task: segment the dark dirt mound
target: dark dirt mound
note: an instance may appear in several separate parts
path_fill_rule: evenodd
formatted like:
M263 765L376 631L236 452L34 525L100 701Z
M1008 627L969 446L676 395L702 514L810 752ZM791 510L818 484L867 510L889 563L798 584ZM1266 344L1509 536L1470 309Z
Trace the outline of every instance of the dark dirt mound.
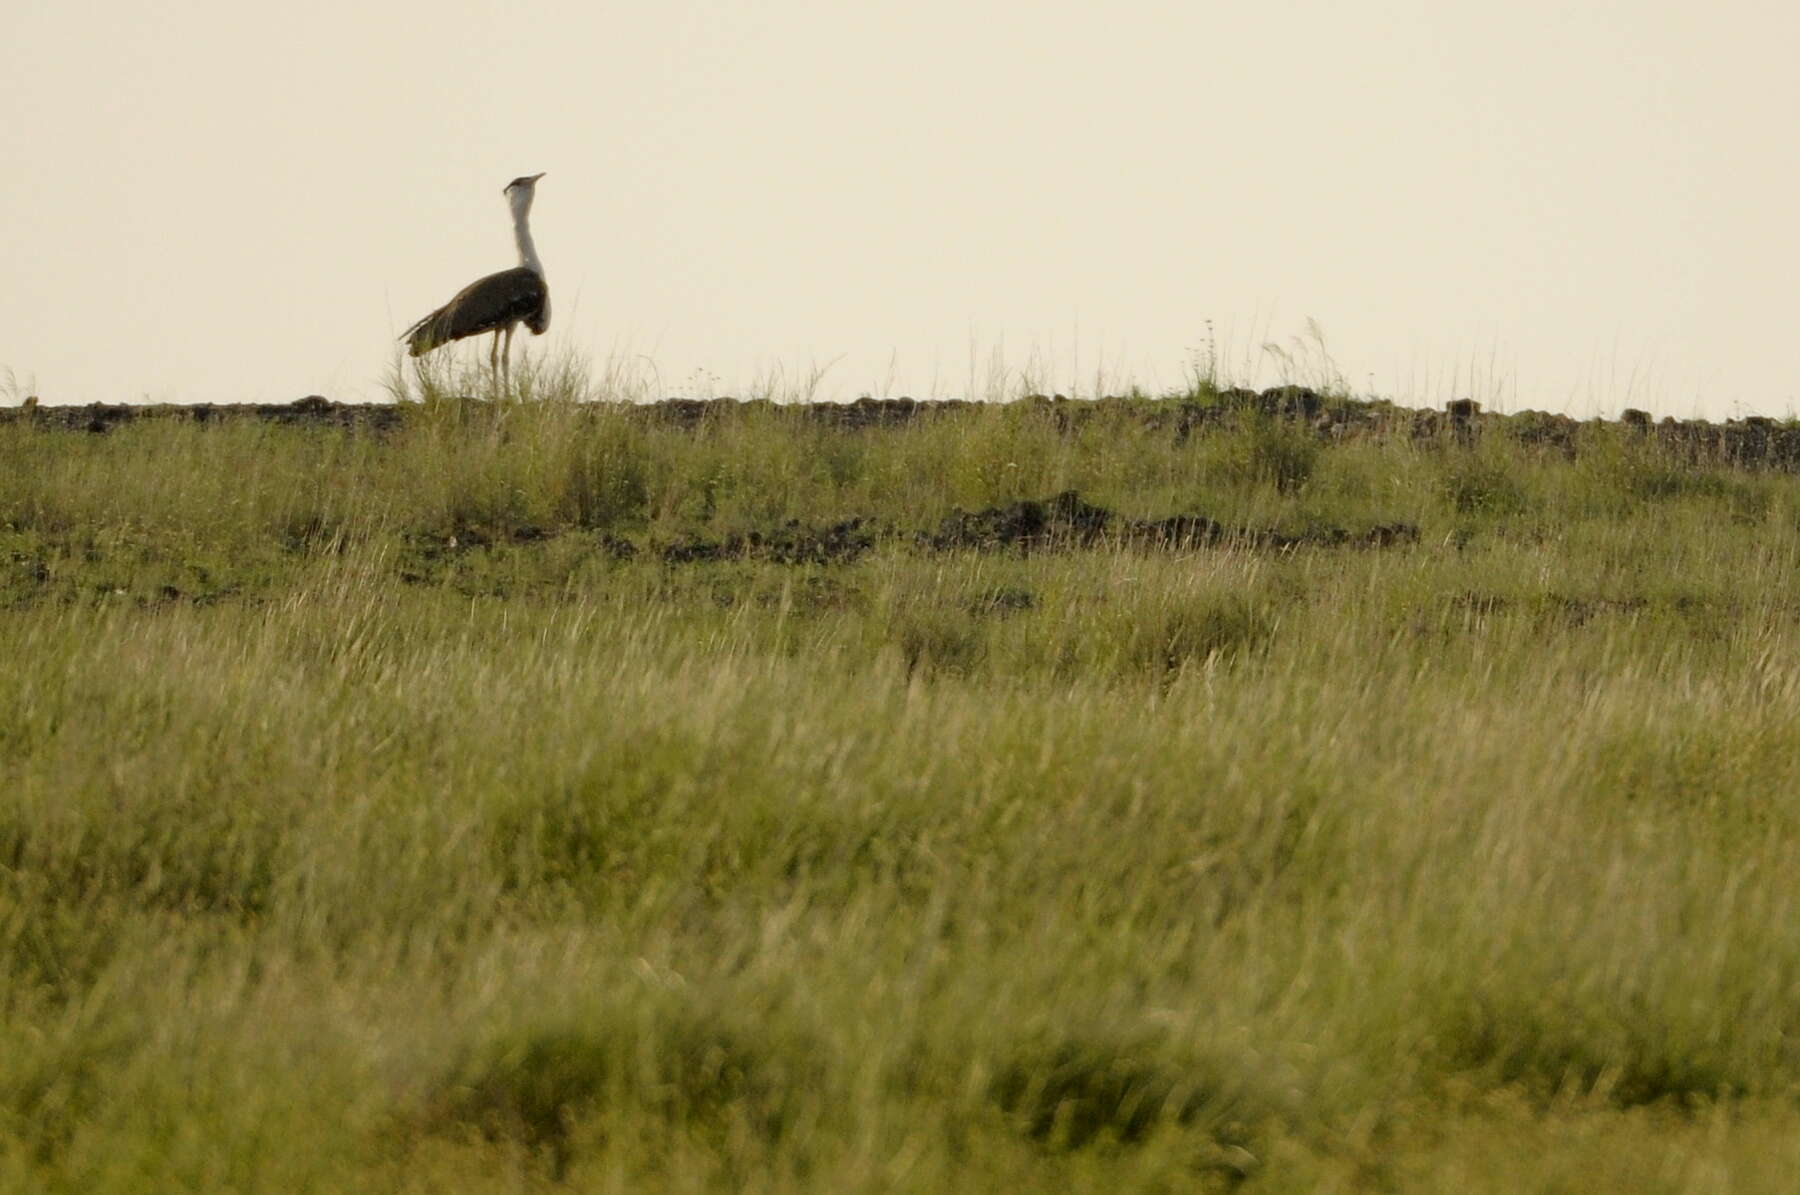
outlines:
M795 519L771 528L732 532L717 539L691 533L672 540L651 539L646 545L610 532L600 535L600 548L615 561L645 556L673 565L731 561L758 561L782 565L824 565L853 563L882 542L899 542L925 551L1032 552L1072 550L1107 543L1153 552L1183 552L1223 546L1277 551L1308 547L1382 547L1417 541L1418 529L1405 523L1382 524L1357 534L1338 527L1311 528L1297 535L1253 527L1232 527L1200 514L1179 514L1156 520L1133 520L1085 500L1072 489L1044 499L1023 500L974 512L955 511L943 520L935 533L906 534L874 518L857 517L826 525L806 525ZM528 525L507 529L457 527L451 534L414 534L421 561L438 561L503 543L532 544L560 534ZM1029 593L998 590L988 604L1001 613L1030 607Z
M1311 528L1299 534L1287 534L1272 530L1246 527L1230 528L1204 516L1178 515L1161 520L1149 521L1127 521L1121 525L1121 539L1134 544L1169 551L1187 550L1224 544L1268 550L1286 550L1304 547L1383 547L1416 542L1419 534L1417 526L1399 522L1378 525L1358 535L1340 527Z
M908 397L893 399L860 398L852 402L777 403L764 399L740 400L726 397L713 399L669 398L642 408L661 421L690 426L717 419L762 415L796 419L853 429L901 426L916 418L960 413L986 405L965 400L918 400Z
M1351 399L1292 385L1255 391L1233 387L1208 396L1070 398L1032 394L1011 405L1042 413L1057 429L1072 431L1095 419L1128 419L1183 440L1214 427L1228 427L1246 413L1301 424L1322 439L1335 440L1366 434L1468 443L1497 430L1519 441L1576 454L1584 430L1603 423L1536 411L1502 414L1485 411L1472 399L1452 399L1440 410L1402 408L1389 402ZM423 410L418 404L339 403L313 394L290 403L47 406L39 402L0 408L0 426L18 423L58 430L100 432L141 419L204 423L247 418L279 423L351 427L379 432L400 427ZM644 419L690 427L752 416L856 430L896 427L919 419L952 418L995 405L964 400L860 399L853 402L783 403L728 398L673 398L632 408ZM1718 423L1667 418L1655 423L1645 411L1633 409L1623 413L1619 425L1672 448L1692 463L1800 471L1800 423L1755 416ZM472 416L496 409L495 404L470 398L450 401Z
M1021 501L972 513L957 511L943 521L937 534L918 536L920 545L939 551L964 549L985 550L1012 549L1023 551L1090 546L1104 539L1153 550L1183 551L1228 544L1243 547L1280 550L1311 546L1338 547L1381 547L1417 541L1418 527L1400 522L1378 525L1359 535L1337 527L1314 528L1295 535L1251 527L1229 527L1204 515L1180 514L1157 520L1130 520L1082 499L1073 489L1047 499Z
M1175 551L1216 545L1233 537L1231 530L1213 519L1199 515L1174 515L1161 520L1134 522L1129 525L1129 536L1135 542L1154 548Z
M672 564L727 560L759 560L782 564L819 564L852 562L873 547L879 534L870 520L855 518L826 527L808 527L794 520L772 530L734 533L718 541L693 536L653 549L662 560Z
M44 406L0 408L0 424L14 422L60 430L104 433L120 425L144 419L205 423L237 419L250 419L276 423L357 427L384 430L400 426L405 417L405 408L392 404L337 403L315 394L290 403L196 404L90 404L83 406Z
M1079 546L1093 543L1104 535L1113 518L1111 511L1084 502L1077 492L1070 490L1044 500L1024 500L971 513L958 510L944 519L937 534L920 537L923 544L936 550L1014 548L1027 551L1054 543L1060 546Z

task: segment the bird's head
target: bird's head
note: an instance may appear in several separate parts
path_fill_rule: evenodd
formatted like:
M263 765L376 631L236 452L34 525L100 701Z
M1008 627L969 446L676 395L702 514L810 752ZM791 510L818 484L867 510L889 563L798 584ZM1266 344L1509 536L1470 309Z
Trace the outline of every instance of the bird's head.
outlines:
M512 203L517 204L521 203L529 204L534 194L535 185L545 174L541 172L534 175L515 178L503 190L503 195Z

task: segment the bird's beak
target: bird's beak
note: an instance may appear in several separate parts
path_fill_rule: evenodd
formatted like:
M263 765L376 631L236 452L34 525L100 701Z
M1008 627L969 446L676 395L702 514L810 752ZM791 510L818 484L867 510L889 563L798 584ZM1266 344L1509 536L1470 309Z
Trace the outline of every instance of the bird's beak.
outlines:
M547 172L542 172L532 177L530 182L534 183L543 177L544 177Z

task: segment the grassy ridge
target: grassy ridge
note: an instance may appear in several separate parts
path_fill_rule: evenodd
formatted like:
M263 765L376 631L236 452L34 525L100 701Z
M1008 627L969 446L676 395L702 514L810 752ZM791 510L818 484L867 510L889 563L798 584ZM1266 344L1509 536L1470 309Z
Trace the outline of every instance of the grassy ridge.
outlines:
M678 427L629 410L426 402L387 433L245 424L124 426L102 437L0 427L0 1185L16 1190L971 1190L1785 1190L1793 1169L1800 1029L1798 729L1800 485L1791 476L1702 464L1622 427L1586 427L1572 448L1513 433L1323 436L1305 424L1242 411L1187 434L1123 408L1072 424L1039 405L994 406L880 430L804 425L766 408ZM948 535L945 528L1010 527L1020 502L1073 490L1111 518L1092 534L1045 502L1027 538ZM1170 547L1119 529L1174 516L1212 520L1220 535Z

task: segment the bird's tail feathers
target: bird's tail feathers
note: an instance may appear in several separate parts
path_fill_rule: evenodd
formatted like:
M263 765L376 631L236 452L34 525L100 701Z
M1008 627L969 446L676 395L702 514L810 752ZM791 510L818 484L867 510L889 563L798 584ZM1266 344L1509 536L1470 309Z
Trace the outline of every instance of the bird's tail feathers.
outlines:
M410 356L418 357L438 347L450 339L444 326L445 311L440 309L427 315L404 332L399 339L407 343Z

